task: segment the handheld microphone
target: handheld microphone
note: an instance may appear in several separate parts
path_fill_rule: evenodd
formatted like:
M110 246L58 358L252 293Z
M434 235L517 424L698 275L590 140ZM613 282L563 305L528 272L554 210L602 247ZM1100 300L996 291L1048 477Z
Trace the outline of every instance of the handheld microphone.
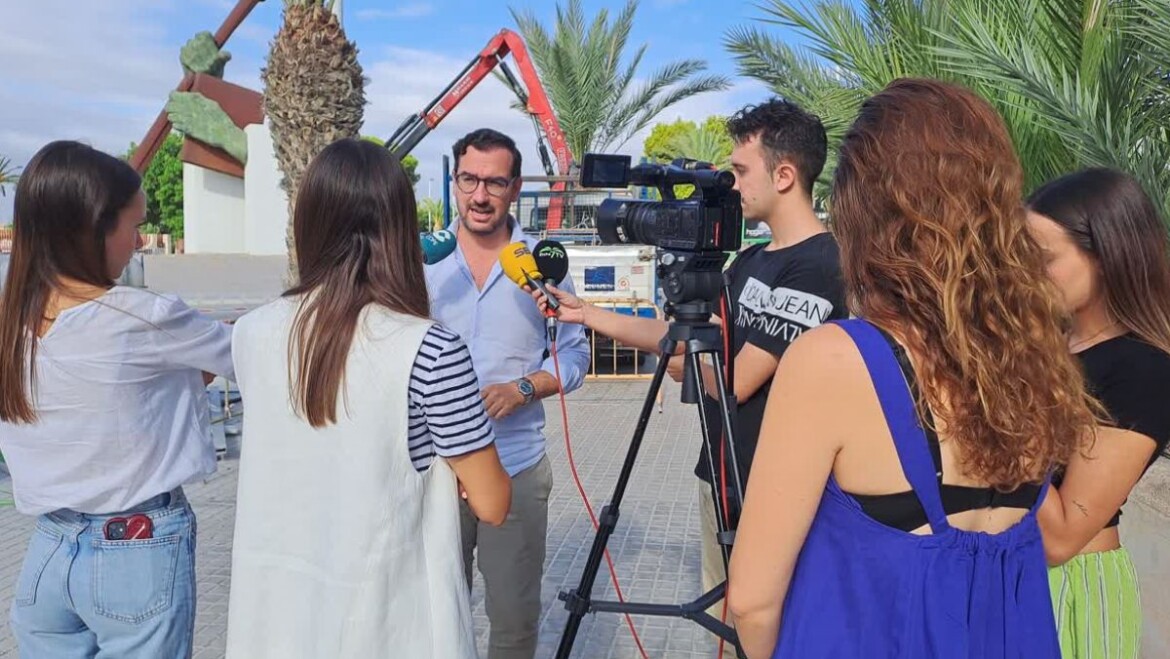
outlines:
M556 285L564 281L568 274L569 267L567 253L563 245L557 241L549 240L542 240L534 246L534 257L538 268L544 277L544 281ZM546 331L550 341L555 342L557 332L555 315L550 305L550 311L546 316Z
M547 298L549 312L555 312L559 307L559 301L549 293L543 282L543 277L532 254L523 242L514 242L505 247L500 254L499 260L505 276L521 287L527 285L542 292Z
M455 234L447 229L443 229L432 233L420 234L420 242L423 253L423 262L427 265L433 265L443 260L455 251L457 244Z
M542 273L544 281L556 285L563 281L567 276L569 267L567 254L563 244L553 240L542 240L534 246L533 251L534 257L538 270Z

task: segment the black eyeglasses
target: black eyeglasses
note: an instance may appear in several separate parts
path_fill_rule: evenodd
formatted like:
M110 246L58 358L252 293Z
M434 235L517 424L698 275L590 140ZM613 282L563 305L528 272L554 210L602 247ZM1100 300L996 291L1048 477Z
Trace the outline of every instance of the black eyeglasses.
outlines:
M515 179L511 178L497 177L481 178L475 175L464 172L456 175L455 179L458 188L465 194L471 194L475 192L481 182L485 185L486 190L488 194L496 197L500 197L504 196Z

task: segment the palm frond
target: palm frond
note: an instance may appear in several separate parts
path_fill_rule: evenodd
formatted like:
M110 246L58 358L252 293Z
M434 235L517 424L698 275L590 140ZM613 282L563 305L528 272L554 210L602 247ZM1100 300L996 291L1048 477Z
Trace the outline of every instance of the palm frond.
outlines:
M18 173L21 168L13 164L10 158L6 157L0 157L0 196L6 196L8 186L13 185L18 181L19 177Z
M1004 117L1031 186L1080 166L1107 165L1127 169L1164 198L1170 181L1170 4L1163 0L1017 0L991 3L980 0L863 0L851 6L842 0L766 0L755 25L734 29L723 39L741 74L762 81L781 95L820 115L830 138L830 157L822 181L831 176L835 146L862 99L902 76L936 77L965 84L990 101ZM761 28L776 24L796 31L809 41L806 49L794 50Z
M1088 0L1078 39L1076 29L1064 24L1050 31L1067 33L1059 58L1048 49L1002 36L1015 27L968 11L956 14L957 28L939 52L952 72L992 90L995 100L1014 111L1005 118L1017 119L1015 135L1022 161L1033 171L1043 170L1043 176L1030 176L1032 183L1084 166L1112 166L1135 174L1149 190L1165 191L1170 179L1170 146L1165 137L1165 123L1158 123L1159 111L1142 107L1141 101L1156 93L1159 81L1155 62L1143 44L1135 42L1117 23L1135 18L1120 4L1110 5ZM1055 12L1058 0L1047 0L1049 13ZM1018 139L1030 133L1037 138L1029 144ZM1054 138L1050 142L1037 137L1045 131ZM1162 191L1163 207L1170 207Z
M706 69L706 64L698 60L684 60L667 64L652 74L648 80L632 91L624 90L612 100L616 102L606 111L602 127L590 148L600 150L610 146L619 147L624 140L623 135L627 137L647 126L651 120L665 109L684 99L699 93L724 89L730 84L724 76L709 76L695 77ZM633 75L631 70L622 75L623 80Z
M726 88L729 83L725 77L704 75L706 63L690 60L672 63L655 72L641 84L636 83L647 45L639 45L630 56L627 49L638 4L637 0L627 0L621 11L612 16L605 10L599 11L590 21L585 18L581 0L569 0L564 6L558 2L554 24L550 28L541 24L530 10L510 10L518 29L526 42L572 153L579 157L588 150L618 147L651 122L657 114L674 104L693 95Z

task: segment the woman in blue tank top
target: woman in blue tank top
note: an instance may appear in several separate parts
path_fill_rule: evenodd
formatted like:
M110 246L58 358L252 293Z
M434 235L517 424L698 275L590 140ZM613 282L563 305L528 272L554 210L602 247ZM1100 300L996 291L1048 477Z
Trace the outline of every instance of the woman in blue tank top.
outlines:
M1065 347L1058 298L1045 276L1043 255L1026 230L1022 200L1022 172L1003 121L986 102L962 87L930 80L897 80L865 103L842 144L832 192L832 219L841 249L844 279L854 318L811 330L792 344L777 367L729 571L729 603L746 656L811 659L1050 658L1059 656L1043 547L1035 516L1053 465L1064 463L1093 429L1094 416L1077 366Z

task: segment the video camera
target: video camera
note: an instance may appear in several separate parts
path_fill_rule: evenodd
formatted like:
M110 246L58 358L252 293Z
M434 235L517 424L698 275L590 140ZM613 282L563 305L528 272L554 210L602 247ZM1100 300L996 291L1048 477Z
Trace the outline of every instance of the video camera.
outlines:
M602 202L597 213L598 234L604 244L640 243L668 250L733 252L740 248L743 219L739 193L731 189L736 180L730 171L714 169L710 164L687 159L678 159L668 165L644 164L631 167L630 156L603 154L585 154L581 172L581 186L588 188L625 188L631 185L653 187L661 194L662 202L611 198ZM693 184L696 190L688 199L675 199L674 185Z
M612 198L604 200L598 207L596 218L598 234L603 244L638 243L658 248L657 268L664 295L677 306L717 300L722 283L722 267L729 253L740 249L743 223L740 194L732 188L736 180L732 173L695 160L678 159L669 164L643 164L631 167L630 156L591 153L584 156L581 172L581 186L588 188L625 188L631 185L654 187L659 191L663 201L652 201ZM675 199L674 185L691 184L696 190L686 199ZM696 316L706 311L705 306L695 311Z

